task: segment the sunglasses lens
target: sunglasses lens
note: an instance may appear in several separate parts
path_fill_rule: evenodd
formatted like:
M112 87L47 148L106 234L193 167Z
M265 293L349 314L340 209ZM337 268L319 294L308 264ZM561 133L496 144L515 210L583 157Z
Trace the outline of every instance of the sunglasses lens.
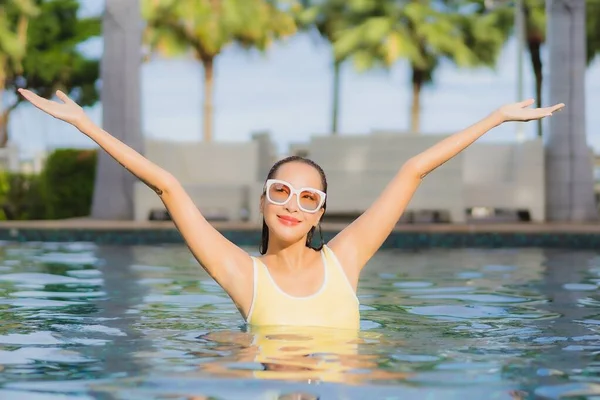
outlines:
M299 200L301 208L307 211L314 211L318 208L321 201L321 195L316 192L308 190L303 190L300 195Z
M271 201L275 203L282 204L286 203L290 196L291 191L290 187L282 183L273 183L268 190L268 196Z

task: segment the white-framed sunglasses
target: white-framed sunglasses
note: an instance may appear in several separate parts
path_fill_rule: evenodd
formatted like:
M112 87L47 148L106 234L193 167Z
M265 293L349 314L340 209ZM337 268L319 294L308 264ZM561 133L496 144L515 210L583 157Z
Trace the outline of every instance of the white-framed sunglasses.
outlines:
M296 194L297 203L300 210L309 213L316 213L323 205L327 194L322 191L314 188L302 188L296 189L289 183L283 180L271 179L267 179L265 186L266 199L271 203L277 205L285 205Z

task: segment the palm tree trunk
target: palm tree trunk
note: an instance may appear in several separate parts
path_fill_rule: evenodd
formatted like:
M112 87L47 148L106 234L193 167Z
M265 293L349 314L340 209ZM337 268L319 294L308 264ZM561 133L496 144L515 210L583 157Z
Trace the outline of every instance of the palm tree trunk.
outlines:
M135 150L143 154L144 142L141 129L140 94L140 79L139 72L141 61L141 47L142 29L139 0L106 0L103 20L104 48L101 66L102 92L101 97L103 109L103 128ZM136 177L116 162L105 151L99 151L91 213L94 219L115 220L131 220L134 216L134 183L138 181Z
M424 81L425 74L423 70L413 67L412 70L412 93L411 116L411 133L416 134L420 133L420 97L421 91Z
M3 111L1 116L0 114L0 148L4 148L7 146L8 142L8 115Z
M540 51L541 47L541 43L535 39L534 41L528 41L528 45L532 64L533 71L535 76L535 87L536 99L537 107L542 107L542 94L543 74L541 56ZM542 120L537 120L537 129L538 137L542 137Z
M594 185L591 152L586 139L585 122L586 22L585 13L585 1L555 0L547 0L547 27L549 51L549 100L551 104L563 102L568 105L565 110L554 115L549 121L549 129L546 150L546 196L547 218L551 221L586 222L597 220L598 215L594 195Z
M8 108L1 111L0 114L0 148L4 148L7 146L9 138L8 126L10 114L13 108Z
M6 64L0 60L0 148L6 147L8 140L8 133L7 128L8 124L7 118L4 118L3 96L5 89L5 78L6 80L4 69Z
M203 122L203 137L205 142L211 142L213 137L213 113L214 109L213 104L214 76L214 58L208 58L201 61L204 68L204 99Z
M0 112L0 148L4 148L8 143L9 139L10 139L8 126L10 121L10 117L12 113L18 106L21 102L20 99ZM1 100L1 94L0 96L0 102Z
M340 73L341 61L335 60L333 64L333 86L332 109L331 132L332 135L338 135L339 107L340 83Z
M542 43L544 40L543 34L532 27L531 12L530 6L525 2L523 5L524 20L525 20L527 36L527 43L535 79L535 95L537 107L542 107L542 93L543 75L541 55L540 51ZM537 120L537 131L538 137L542 137L542 120Z
M29 23L29 19L27 15L22 15L19 20L17 28L17 36L23 50L23 55L26 51L27 45L27 35ZM23 67L20 61L18 64L17 72L21 73Z

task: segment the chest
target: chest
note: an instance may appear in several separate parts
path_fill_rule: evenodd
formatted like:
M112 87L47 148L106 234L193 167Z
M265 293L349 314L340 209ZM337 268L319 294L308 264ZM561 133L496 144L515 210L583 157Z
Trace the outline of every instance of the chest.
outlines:
M265 263L268 277L277 288L290 296L299 297L307 297L319 292L324 285L327 278L327 273L325 265L321 262L310 263L307 267L297 270L291 270L284 267L270 266Z

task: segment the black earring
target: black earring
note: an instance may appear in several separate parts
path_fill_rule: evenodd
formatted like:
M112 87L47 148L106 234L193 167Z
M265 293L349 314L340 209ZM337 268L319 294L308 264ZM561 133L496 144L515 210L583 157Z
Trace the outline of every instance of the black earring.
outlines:
M312 247L312 241L315 229L313 226L307 235L306 244L307 247Z
M321 226L320 222L319 221L318 228L320 239L320 247L322 248L324 245L324 241L322 233Z

